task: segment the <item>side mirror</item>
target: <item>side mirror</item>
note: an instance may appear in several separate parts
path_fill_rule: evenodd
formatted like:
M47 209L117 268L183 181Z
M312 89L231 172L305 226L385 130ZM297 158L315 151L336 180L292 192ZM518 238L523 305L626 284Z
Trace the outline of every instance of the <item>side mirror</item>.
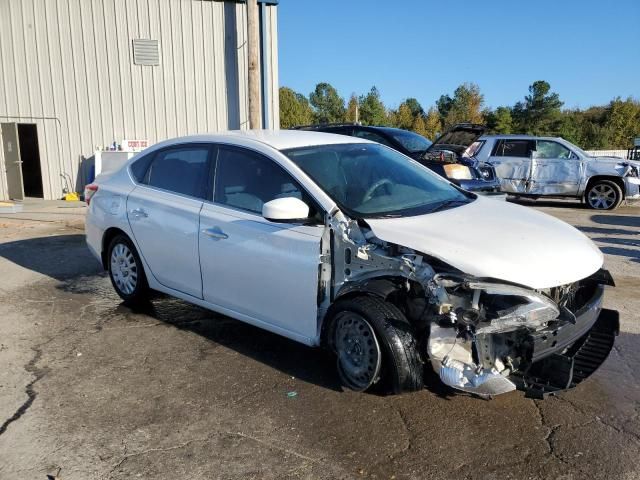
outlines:
M262 216L266 219L275 222L287 222L302 221L308 218L309 214L309 206L300 199L293 197L286 197L272 200L264 204L262 210Z

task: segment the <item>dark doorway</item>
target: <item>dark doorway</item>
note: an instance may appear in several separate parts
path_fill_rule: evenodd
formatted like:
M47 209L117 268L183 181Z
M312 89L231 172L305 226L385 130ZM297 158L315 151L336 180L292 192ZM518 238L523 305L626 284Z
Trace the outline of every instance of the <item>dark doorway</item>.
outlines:
M43 189L38 141L37 128L36 124L18 124L18 139L19 143L24 190L25 197L36 197L43 198Z

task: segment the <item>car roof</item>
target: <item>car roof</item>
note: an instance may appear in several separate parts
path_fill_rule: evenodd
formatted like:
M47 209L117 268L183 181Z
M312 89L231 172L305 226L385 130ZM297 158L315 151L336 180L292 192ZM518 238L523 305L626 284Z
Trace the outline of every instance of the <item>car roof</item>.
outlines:
M555 141L563 139L559 137L539 136L530 135L522 134L486 134L482 135L481 139L504 139L527 140L553 140Z
M294 148L312 146L335 144L374 143L367 140L337 134L321 132L301 130L231 130L208 134L204 134L175 138L162 143L166 145L178 143L186 141L191 142L223 142L225 139L230 141L243 139L252 140L268 145L278 150L284 150Z

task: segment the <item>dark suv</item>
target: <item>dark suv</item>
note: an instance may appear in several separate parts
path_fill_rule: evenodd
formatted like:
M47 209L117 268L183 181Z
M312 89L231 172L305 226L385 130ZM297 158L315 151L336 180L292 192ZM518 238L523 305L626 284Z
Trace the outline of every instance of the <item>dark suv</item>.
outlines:
M491 165L481 163L469 158L465 154L466 147L474 142L466 143L467 139L457 138L469 131L466 123L463 130L453 127L437 138L433 143L417 133L397 128L377 126L365 126L357 124L325 124L294 127L295 129L333 133L363 138L380 143L396 150L416 160L438 174L464 189L473 192L494 195L500 191L500 184ZM485 131L483 126L473 126L480 129L477 136L481 136Z

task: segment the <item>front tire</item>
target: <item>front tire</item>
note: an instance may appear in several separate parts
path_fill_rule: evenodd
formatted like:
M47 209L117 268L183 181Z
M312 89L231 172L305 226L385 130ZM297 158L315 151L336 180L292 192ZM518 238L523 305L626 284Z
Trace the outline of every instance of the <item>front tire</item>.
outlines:
M621 203L623 199L623 195L622 190L618 184L609 180L601 180L595 182L590 186L585 194L585 198L588 208L600 210L612 210L618 207Z
M116 292L123 300L125 304L132 306L139 305L148 301L149 297L149 289L143 266L140 258L135 247L129 238L124 235L118 235L111 241L108 251L108 269L111 282Z
M402 312L394 305L379 298L368 296L362 296L337 301L330 311L328 341L337 358L337 369L344 386L354 391L363 391L376 387L397 393L419 390L423 388L423 363L418 353L417 342L410 324Z

